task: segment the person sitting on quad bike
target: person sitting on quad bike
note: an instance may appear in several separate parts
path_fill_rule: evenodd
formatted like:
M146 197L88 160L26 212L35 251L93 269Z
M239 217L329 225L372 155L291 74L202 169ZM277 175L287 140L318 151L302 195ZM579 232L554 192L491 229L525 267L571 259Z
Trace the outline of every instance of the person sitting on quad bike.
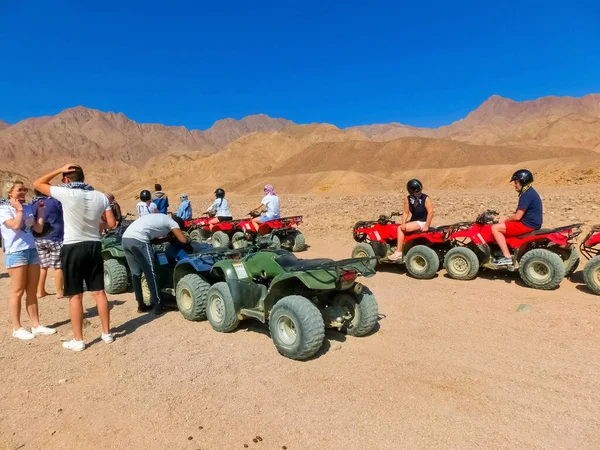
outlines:
M252 213L260 211L265 213L251 219L256 231L258 231L261 223L263 223L280 218L280 201L272 185L268 184L264 188L265 195L262 200L260 205L255 208L251 211L251 215L253 215Z
M388 259L394 261L402 259L402 244L406 233L417 231L425 232L429 230L433 216L433 208L432 203L428 195L423 193L423 185L418 179L410 179L407 184L407 190L409 194L405 199L401 224L398 228L397 249Z
M161 297L161 291L158 284L155 252L151 244L152 240L166 236L171 232L179 242L186 244L190 242L190 238L181 231L184 225L183 219L176 217L170 217L164 214L146 214L134 222L125 230L122 240L122 244L126 259L131 272L132 285L138 305L138 313L146 312L149 308L144 304L141 280L142 273L145 275L150 292L154 315L158 315L163 313Z
M123 219L123 216L120 205L116 202L115 196L111 193L107 193L105 194L109 202L118 227L120 225Z
M215 214L215 217L209 220L210 229L212 230L214 225L223 222L232 220L232 215L228 207L228 202L225 198L225 191L221 188L217 188L214 193L216 198L214 202L210 205L206 212L209 214Z
M151 195L150 191L146 190L141 190L139 197L141 201L137 203L136 207L140 218L143 216L150 214L157 213L159 212L157 206L153 203L151 199Z
M515 189L519 194L519 200L516 212L511 217L500 217L499 223L492 225L492 232L495 239L503 254L503 258L493 262L496 265L512 265L513 263L506 241L506 237L519 236L538 230L542 227L543 217L543 210L542 201L539 195L531 185L534 181L533 174L528 170L524 169L520 169L513 174L510 181L514 184Z
M183 193L180 196L181 204L177 212L177 216L183 219L184 220L191 220L192 218L192 209L191 204L188 198L187 194Z

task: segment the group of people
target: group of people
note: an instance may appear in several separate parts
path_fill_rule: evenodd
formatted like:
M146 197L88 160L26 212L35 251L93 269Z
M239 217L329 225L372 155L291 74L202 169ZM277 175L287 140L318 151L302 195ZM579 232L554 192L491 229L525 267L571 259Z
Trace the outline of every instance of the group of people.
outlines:
M494 261L494 265L501 266L513 265L513 261L505 238L522 235L540 229L543 222L543 208L542 201L538 193L532 186L534 179L533 175L528 169L520 169L513 174L510 180L519 196L516 212L511 217L501 217L498 222L492 226L492 233L503 255L504 256ZM434 214L433 204L429 196L423 192L423 185L418 179L411 179L407 184L408 195L404 200L402 220L397 232L398 244L396 251L387 258L393 261L402 260L402 243L406 233L425 232L429 230Z
M37 299L49 295L46 291L47 271L53 268L57 298L69 298L69 312L74 339L62 344L64 348L76 351L84 350L83 329L83 293L87 288L95 299L101 323L101 340L106 343L113 343L114 337L110 331L110 316L107 298L104 289L104 272L101 244L101 231L115 228L124 218L114 195L97 191L86 182L83 169L75 164L69 164L39 178L34 182L35 196L29 204L26 199L28 191L23 182L17 181L8 184L6 191L7 198L0 199L0 228L5 256L5 265L11 280L11 290L9 298L9 311L14 337L23 340L30 340L36 336L53 334L57 331L40 323ZM176 214L168 215L168 198L158 183L153 194L143 190L138 205L138 213L142 204L145 208L139 218L127 227L123 235L123 246L132 277L132 284L140 314L149 310L143 301L141 275L145 275L151 295L152 310L156 315L163 312L152 241L172 233L181 243L189 243L189 237L182 232L183 220L192 218L191 205L186 194L181 195L182 202ZM264 187L265 195L259 208L265 213L253 220L256 225L279 217L279 200L271 184ZM216 212L211 224L232 219L224 189L215 190L215 199L206 212ZM22 299L25 294L27 312L31 325L31 331L24 328L21 322ZM60 176L60 185L51 185L52 180Z
M123 218L120 207L112 194L105 194L86 184L83 169L75 164L69 164L39 178L33 183L36 195L30 203L25 202L28 190L20 180L10 183L7 190L7 199L0 199L0 227L5 255L5 265L11 280L9 311L14 337L23 340L33 339L37 335L55 334L55 330L40 324L38 298L46 296L46 277L49 269L54 269L56 293L59 298L69 298L69 310L74 339L63 343L64 348L77 351L85 349L83 338L83 301L84 283L95 299L101 323L101 341L112 343L114 338L110 331L110 318L108 302L104 289L104 272L101 251L101 230L115 228ZM148 310L143 301L141 278L143 273L148 281L153 312L160 315L163 311L152 241L172 233L181 243L189 243L189 237L181 231L184 220L191 219L191 205L186 194L181 195L182 202L176 214L168 215L168 198L158 183L153 194L146 190L141 192L138 207L139 218L127 227L123 235L123 246L132 277L132 284L140 314ZM495 264L508 266L513 263L506 241L506 236L517 236L542 228L543 210L541 198L532 186L533 176L530 171L523 169L515 172L510 179L520 197L515 213L509 217L504 217L492 226L493 235L503 255ZM406 233L429 230L434 214L433 204L419 180L413 179L407 183L408 196L404 200L404 210L401 223L398 228L398 243L403 242ZM257 231L262 223L280 218L280 201L272 185L265 185L263 200L254 210L262 213L252 220ZM233 220L223 188L215 190L215 199L206 212L212 212L211 226L223 221ZM22 296L26 297L26 310L31 322L31 332L21 325ZM394 260L402 259L402 246L398 245L397 250L388 258ZM61 184L52 186L51 181L60 175Z

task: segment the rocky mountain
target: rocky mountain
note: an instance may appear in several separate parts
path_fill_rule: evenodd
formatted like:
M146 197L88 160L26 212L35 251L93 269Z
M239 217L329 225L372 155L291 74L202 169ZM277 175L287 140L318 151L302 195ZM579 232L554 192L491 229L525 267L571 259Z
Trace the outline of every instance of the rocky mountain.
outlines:
M497 181L504 180L504 172L521 161L552 174L546 181L574 179L590 180L598 175L595 170L600 148L600 94L581 97L547 97L520 103L498 96L492 96L463 119L438 129L416 128L397 123L379 124L342 129L326 124L296 125L288 120L271 118L263 114L246 117L240 120L222 119L205 131L155 124L138 124L120 113L106 113L82 107L68 109L54 116L28 119L0 130L0 170L25 174L31 179L44 170L70 160L78 161L86 166L93 182L111 190L119 189L130 194L159 181L168 188L211 192L217 185L239 192L260 191L260 184L275 180L285 192L345 192L396 189L400 180L411 174L435 177L436 181L451 186L473 183L486 184L497 182L490 172L499 173Z
M204 131L204 135L215 147L220 148L228 144L245 135L256 132L280 131L296 124L289 120L278 118L272 118L264 114L257 114L245 117L239 120L229 118L216 121L212 127Z
M10 127L10 124L7 123L1 120L0 121L0 131L9 127Z
M384 141L409 136L457 140L475 144L496 145L516 145L522 143L537 145L555 145L571 147L597 149L600 141L600 94L590 94L581 98L549 96L530 101L518 102L497 95L493 95L463 119L437 129L416 128L396 123L352 127L364 133L375 141Z

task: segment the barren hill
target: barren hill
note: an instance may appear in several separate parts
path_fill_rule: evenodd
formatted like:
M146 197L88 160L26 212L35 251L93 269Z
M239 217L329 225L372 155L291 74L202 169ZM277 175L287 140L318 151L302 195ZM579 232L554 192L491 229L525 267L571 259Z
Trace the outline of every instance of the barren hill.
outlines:
M537 179L547 183L576 182L595 182L600 153L600 95L592 94L581 98L563 97L546 97L526 102L518 102L494 95L462 120L438 129L417 128L394 123L340 129L328 124L296 125L286 119L274 119L262 114L247 117L240 120L226 119L217 122L205 132L155 124L139 124L120 114L106 113L81 107L68 109L55 116L28 119L0 130L0 170L25 174L31 179L48 168L73 159L85 165L93 183L106 189L133 195L159 181L168 189L202 192L212 192L218 185L237 192L259 192L265 182L276 183L283 192L359 192L400 188L407 177L427 177L438 187L480 185L490 186L505 181L505 173L520 164L543 171Z
M245 117L241 120L237 120L229 118L215 122L212 127L204 131L204 135L215 147L219 148L224 146L247 134L257 132L280 131L295 125L294 122L280 118L272 118L264 114L257 114Z
M590 94L581 98L565 97L543 97L533 101L518 102L496 95L492 96L464 118L449 125L436 129L416 128L396 123L352 127L376 141L385 141L406 136L441 138L488 145L525 143L541 145L563 145L568 147L593 148L597 147L600 134L600 94ZM553 132L547 131L556 123L560 123ZM567 117L577 117L580 119L571 121Z
M11 125L1 120L0 121L0 131L7 128L11 126Z

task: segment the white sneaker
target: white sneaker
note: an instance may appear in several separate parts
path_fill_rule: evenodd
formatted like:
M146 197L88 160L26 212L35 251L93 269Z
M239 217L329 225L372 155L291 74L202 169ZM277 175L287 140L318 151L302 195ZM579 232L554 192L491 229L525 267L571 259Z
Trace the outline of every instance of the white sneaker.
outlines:
M24 340L30 340L34 338L34 334L31 333L22 327L17 330L13 330L12 336L19 339Z
M63 344L63 348L68 349L75 351L82 351L85 349L85 345L84 341L78 341L74 339L70 340L72 341L64 342Z
M34 336L39 335L48 335L55 334L56 330L51 328L40 325L38 327L32 328L31 332Z
M101 335L102 342L103 341L108 344L114 342L114 338L112 334L113 333L104 334L103 332Z

